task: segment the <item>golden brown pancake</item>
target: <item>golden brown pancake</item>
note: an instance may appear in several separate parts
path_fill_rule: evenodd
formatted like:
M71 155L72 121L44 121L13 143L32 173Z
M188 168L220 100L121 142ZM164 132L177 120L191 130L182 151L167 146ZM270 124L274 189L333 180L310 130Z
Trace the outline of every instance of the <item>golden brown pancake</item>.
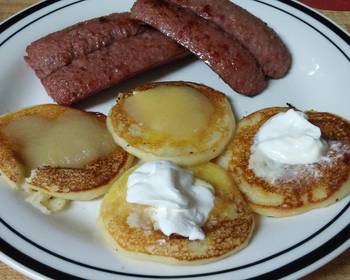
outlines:
M218 161L223 166L227 169L255 212L266 216L287 216L300 214L315 208L325 207L341 199L350 193L350 125L348 121L334 114L310 111L306 113L309 121L320 128L324 139L329 143L333 143L326 155L327 160L322 160L313 164L303 165L286 165L286 168L296 174L291 177L282 177L273 182L257 176L249 166L249 161L254 138L260 127L270 118L276 114L285 111L290 108L273 107L264 109L251 114L241 120L238 126L237 131L227 150Z
M156 160L160 159L169 160L181 165L194 165L206 162L216 157L222 152L232 136L235 126L235 121L229 101L225 95L206 86L201 84L186 82L164 82L162 83L154 83L141 86L124 94L118 99L116 104L111 110L107 118L107 126L112 134L115 141L128 152L143 160ZM149 125L142 123L142 118L138 121L127 112L126 105L136 95L147 95L149 90L155 90L161 88L172 88L167 91L162 92L162 96L153 103L148 99L142 101L151 103L144 108L137 108L135 115L139 114L143 110L147 111L147 108L154 106L154 110L150 109L149 115L158 117ZM176 90L184 89L185 88L197 93L190 96L189 101L198 96L203 106L196 104L189 106L187 113L181 111L180 107L184 106L185 101L181 102L168 102L161 100L164 95L172 96L172 99L180 94ZM182 135L178 135L181 130L193 123L198 115L205 117L206 113L208 118L206 123L196 131L197 127L190 134ZM159 113L163 109L174 117L168 120L164 113ZM173 123L177 124L172 130L167 131L163 128L172 127ZM201 112L206 105L208 107L205 112ZM160 121L164 119L164 124Z
M0 172L8 183L14 187L20 187L24 184L31 189L41 191L55 197L73 200L87 200L92 199L105 193L113 181L121 174L130 167L133 161L133 157L117 145L109 154L100 157L78 168L74 168L47 166L38 167L34 170L30 171L24 162L15 143L9 141L2 132L2 128L6 127L11 121L18 120L25 117L32 116L48 119L56 119L62 114L68 111L75 111L95 117L104 127L106 118L103 114L82 112L72 108L51 104L35 106L15 112L4 115L0 117Z
M203 228L206 236L204 240L197 240L193 241L175 234L168 236L150 226L147 218L143 217L144 206L126 202L127 182L128 177L136 167L130 169L119 178L105 196L101 205L99 223L106 239L121 253L131 257L147 260L175 264L195 264L212 262L232 254L245 247L248 243L254 228L254 217L250 209L229 175L220 167L212 163L208 163L190 168L195 176L210 183L215 188L215 197L214 206L210 213L207 221ZM129 222L134 215L141 217L136 224Z

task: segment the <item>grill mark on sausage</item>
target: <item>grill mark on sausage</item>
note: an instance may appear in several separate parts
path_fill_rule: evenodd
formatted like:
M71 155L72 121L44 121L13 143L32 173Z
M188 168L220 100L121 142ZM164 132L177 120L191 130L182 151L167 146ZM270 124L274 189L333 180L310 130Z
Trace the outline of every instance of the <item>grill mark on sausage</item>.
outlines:
M138 0L131 9L131 16L136 19L141 20L155 28L187 48L210 66L214 71L220 75L222 79L236 91L242 94L250 96L256 95L264 89L266 85L265 77L262 70L253 56L234 38L210 22L198 16L190 10L182 8L177 5L168 2L156 0Z
M85 56L74 59L71 64L63 67L43 79L42 82L48 94L59 104L66 105L70 105L79 101L102 90L110 87L136 75L160 65L165 64L183 57L189 54L187 50L159 32L148 27L144 32L131 37L116 41L110 45Z
M262 67L265 74L270 77L275 78L282 78L288 71L291 64L291 56L286 46L273 29L267 26L267 24L244 9L228 0L168 0L171 2L191 10L202 17L213 22L219 26L226 32L232 35L253 54Z

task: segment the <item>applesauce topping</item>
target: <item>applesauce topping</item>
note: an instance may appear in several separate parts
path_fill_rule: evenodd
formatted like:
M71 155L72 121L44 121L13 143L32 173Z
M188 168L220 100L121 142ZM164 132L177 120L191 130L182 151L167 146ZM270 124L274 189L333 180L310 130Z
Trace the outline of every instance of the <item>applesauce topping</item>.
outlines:
M140 125L171 136L179 138L190 138L196 133L204 130L207 126L214 109L208 98L192 87L184 86L161 86L141 91L134 91L133 95L125 100L124 109L131 118Z
M51 119L39 116L28 116L12 121L2 128L1 132L5 137L10 142L25 164L31 170L41 166L46 166L70 168L80 168L92 161L113 151L116 146L111 136L103 123L102 123L93 116L76 111L67 111L55 119Z

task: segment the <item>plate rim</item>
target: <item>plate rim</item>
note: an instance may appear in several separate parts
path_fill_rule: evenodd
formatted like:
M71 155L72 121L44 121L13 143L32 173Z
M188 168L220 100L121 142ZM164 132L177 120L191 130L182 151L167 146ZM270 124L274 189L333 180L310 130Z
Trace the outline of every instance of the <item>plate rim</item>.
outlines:
M122 276L142 278L171 279L205 277L224 274L247 268L270 260L286 253L305 244L330 226L350 208L350 200L328 223L312 234L308 237L284 250L262 259L239 267L235 267L223 270L199 274L179 275L150 275L127 273L100 268L75 261L55 253L35 243L14 229L0 217L0 222L19 238L40 250L62 260L74 265L78 265L88 269L92 269L99 272ZM343 229L325 243L304 255L296 259L291 262L280 267L251 278L246 278L246 280L254 280L277 279L288 276L300 271L321 260L346 243L350 238L350 221ZM61 279L61 277L71 277L68 279L74 279L78 280L85 279L67 273L51 267L36 260L22 252L1 238L0 239L0 248L5 255L27 267L29 262L31 265L31 269L41 274L41 271L46 271L50 269L49 273L44 276L55 277L54 279ZM40 271L32 267L40 268Z
M266 279L286 277L303 270L326 257L350 239L350 221L343 229L325 243L292 262L280 267L254 277L254 279ZM28 269L43 276L54 277L67 277L79 280L83 278L66 273L36 260L17 249L0 237L0 246L1 252L14 261ZM335 23L322 15L313 9L298 2L287 0L277 0L279 2L296 9L300 12L309 16L329 29L350 46L350 35ZM0 23L0 34L25 18L44 8L48 7L56 3L65 1L57 0L48 0L37 3L31 6ZM232 268L218 271L200 274L163 276L164 275L148 275L136 274L113 271L114 275L126 276L142 278L153 278L164 279L189 277L192 278L219 275L231 272L238 269ZM263 260L267 260L298 247L314 237L318 232L332 224L343 213L350 207L350 201L338 214L333 217L331 221L308 237L288 248L263 259L252 263L258 263ZM75 2L67 1L67 4L50 11L36 18L15 31L0 42L0 47L18 33L33 23L59 10L63 9L72 5L87 1L88 0L76 0ZM290 12L277 7L262 0L251 0L275 8L285 13L298 19L318 32L335 46L345 57L350 62L350 58L335 42L316 27ZM0 217L0 223L6 227L18 237L32 245L33 241L29 240L23 235L19 233L9 225ZM88 265L84 265L85 268L96 269ZM51 252L52 257L57 257L57 254ZM102 268L102 272L112 272ZM74 264L82 265L77 262L73 261ZM58 256L62 260L66 257ZM36 248L42 247L36 244ZM247 265L242 265L242 269Z

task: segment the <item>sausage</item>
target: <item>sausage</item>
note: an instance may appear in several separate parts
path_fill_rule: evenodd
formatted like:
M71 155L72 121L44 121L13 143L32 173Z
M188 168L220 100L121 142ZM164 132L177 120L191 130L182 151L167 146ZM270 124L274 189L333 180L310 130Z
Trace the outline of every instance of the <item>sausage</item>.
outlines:
M288 71L291 64L291 57L290 53L285 45L276 33L267 24L244 9L228 0L168 0L185 8L191 9L192 11L206 19L213 22L222 28L226 32L237 38L240 43L250 51L261 65L265 74L272 78L282 78Z
M188 49L206 63L229 85L236 91L245 95L252 96L257 94L263 90L266 86L265 75L255 59L237 40L219 28L187 9L183 9L177 5L163 1L155 0L138 0L133 6L131 12L131 16L136 19L143 21L160 31Z
M160 65L173 61L186 56L190 53L184 48L157 31L150 28L143 32L131 37L116 41L110 45L85 56L74 59L70 65L65 66L41 80L48 94L59 104L66 105L70 105L79 101L104 89L108 88L136 75Z
M62 67L70 64L75 58L83 56L101 48L110 45L116 40L135 35L143 31L144 27L142 23L130 18L128 13L115 13L108 16L100 17L76 24L57 32L52 33L32 43L26 48L27 56L25 56L25 60L35 72L38 77L42 79Z

